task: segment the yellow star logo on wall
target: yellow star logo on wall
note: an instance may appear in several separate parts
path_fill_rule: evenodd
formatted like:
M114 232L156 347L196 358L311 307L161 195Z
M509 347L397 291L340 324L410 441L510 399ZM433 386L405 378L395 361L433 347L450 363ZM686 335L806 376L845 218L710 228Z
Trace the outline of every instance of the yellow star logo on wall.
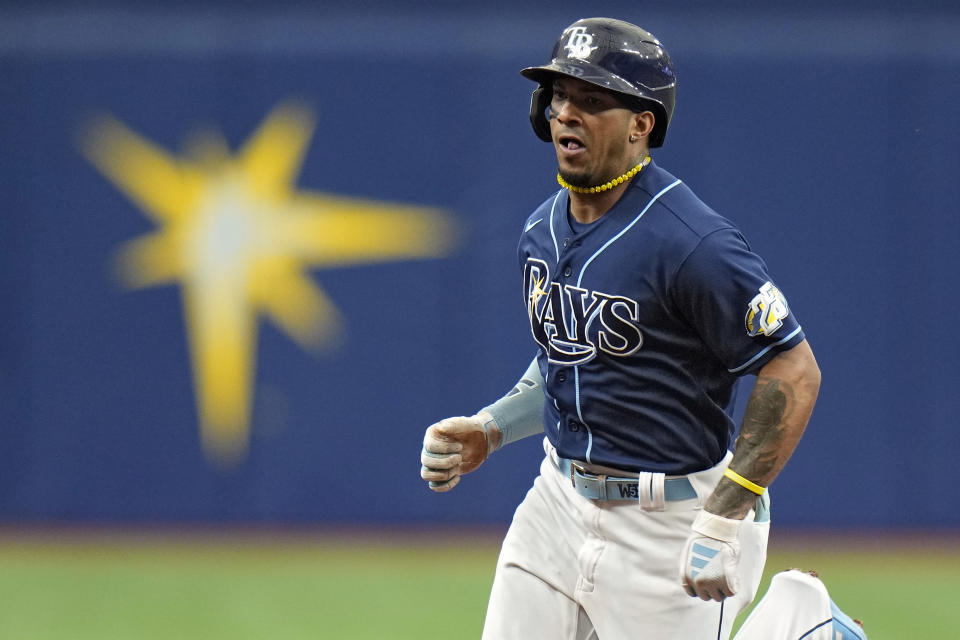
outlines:
M450 220L441 210L332 196L293 188L314 128L314 119L306 109L293 105L277 106L235 156L218 137L208 135L196 142L185 158L172 157L113 118L103 117L85 131L82 147L87 158L158 225L155 232L130 241L119 253L121 279L134 288L174 283L181 286L204 451L217 462L233 462L245 456L248 442L258 320L264 315L305 348L335 343L340 320L335 305L307 274L308 269L443 255L451 248L453 232Z

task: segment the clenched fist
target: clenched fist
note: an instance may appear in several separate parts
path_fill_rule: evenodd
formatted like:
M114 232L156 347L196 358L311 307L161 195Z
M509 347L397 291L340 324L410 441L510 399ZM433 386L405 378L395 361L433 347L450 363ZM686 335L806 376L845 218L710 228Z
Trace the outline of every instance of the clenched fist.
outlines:
M476 469L499 445L500 433L490 413L483 412L470 417L455 417L447 418L430 426L425 433L421 455L421 477L429 483L430 489L437 492L445 492L454 488L460 482L460 476Z
M720 601L737 593L740 587L739 563L740 557L740 547L737 533L742 521L722 517L703 510L699 513L692 526L692 530L681 558L680 576L682 585L688 595L706 600Z

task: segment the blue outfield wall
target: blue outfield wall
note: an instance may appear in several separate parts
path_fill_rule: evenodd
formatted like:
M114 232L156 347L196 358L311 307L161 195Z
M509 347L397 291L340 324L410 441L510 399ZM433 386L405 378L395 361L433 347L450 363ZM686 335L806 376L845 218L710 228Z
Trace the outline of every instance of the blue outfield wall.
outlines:
M515 253L520 226L529 211L555 190L553 152L530 132L526 116L531 86L517 70L546 60L553 38L583 11L564 2L493 11L480 2L404 4L233 6L216 2L167 9L110 3L0 8L0 177L0 519L4 522L446 524L505 524L535 474L541 447L533 438L501 452L450 495L433 495L418 478L422 429L440 417L471 412L508 390L533 355ZM960 500L953 488L959 439L958 344L951 329L958 304L960 169L960 13L948 3L913 3L907 11L820 3L801 13L786 3L695 3L685 8L643 2L590 8L642 24L662 38L678 66L678 105L666 145L654 158L740 227L767 262L806 330L824 374L821 396L807 434L773 490L777 522L798 527L960 527ZM124 286L118 251L150 233L172 243L174 225L245 205L220 189L227 158L253 158L233 184L239 191L274 178L279 189L249 216L285 214L295 203L334 240L293 233L292 271L270 271L255 289L274 315L259 313L248 292L224 306L184 292L205 282L177 260L214 260L205 252L177 253L134 249L144 287ZM203 250L224 257L242 246L223 237L262 238L269 224L247 235L215 216L203 219L229 231ZM226 391L234 357L250 357L251 384ZM332 327L337 316L341 328L325 346L307 348L312 327ZM211 348L208 388L192 371L205 347ZM199 396L230 415L201 417ZM328 225L334 213L353 231L337 236ZM391 220L414 235L376 232ZM361 198L359 209L345 207L339 197Z

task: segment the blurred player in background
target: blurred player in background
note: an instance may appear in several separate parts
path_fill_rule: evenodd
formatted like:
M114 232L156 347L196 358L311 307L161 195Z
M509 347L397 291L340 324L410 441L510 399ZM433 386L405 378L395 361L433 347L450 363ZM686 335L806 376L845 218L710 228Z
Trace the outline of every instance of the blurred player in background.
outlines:
M831 600L826 587L815 572L792 569L775 574L766 593L754 608L736 635L735 640L867 640L862 623L849 617Z
M765 562L769 525L769 486L792 455L812 412L820 384L819 369L796 316L763 262L732 223L711 210L682 182L650 160L650 149L662 146L674 107L676 82L672 60L658 40L644 29L618 20L596 18L577 21L560 34L549 64L521 71L538 85L531 103L531 122L538 137L554 144L560 187L524 223L518 248L524 299L538 352L526 374L507 396L471 417L448 418L426 429L421 474L434 491L448 491L499 447L543 431L545 455L538 478L516 512L500 554L485 623L484 639L667 638L712 640L729 637L734 618L755 596ZM732 454L734 390L739 377L750 374L757 376Z

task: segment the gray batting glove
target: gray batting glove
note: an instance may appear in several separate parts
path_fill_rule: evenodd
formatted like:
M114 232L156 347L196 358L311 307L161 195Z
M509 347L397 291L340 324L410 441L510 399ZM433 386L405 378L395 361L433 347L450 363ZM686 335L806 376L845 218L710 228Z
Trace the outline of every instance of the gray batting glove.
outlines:
M738 535L741 520L728 519L702 510L694 521L691 534L681 557L680 581L688 595L706 600L721 601L725 598L734 595L740 588L739 566L740 550Z
M445 492L454 488L459 482L461 476L474 470L485 460L498 441L499 433L492 421L492 417L485 412L469 417L454 417L445 419L429 427L425 433L421 455L421 477L428 482L430 489L437 492Z

